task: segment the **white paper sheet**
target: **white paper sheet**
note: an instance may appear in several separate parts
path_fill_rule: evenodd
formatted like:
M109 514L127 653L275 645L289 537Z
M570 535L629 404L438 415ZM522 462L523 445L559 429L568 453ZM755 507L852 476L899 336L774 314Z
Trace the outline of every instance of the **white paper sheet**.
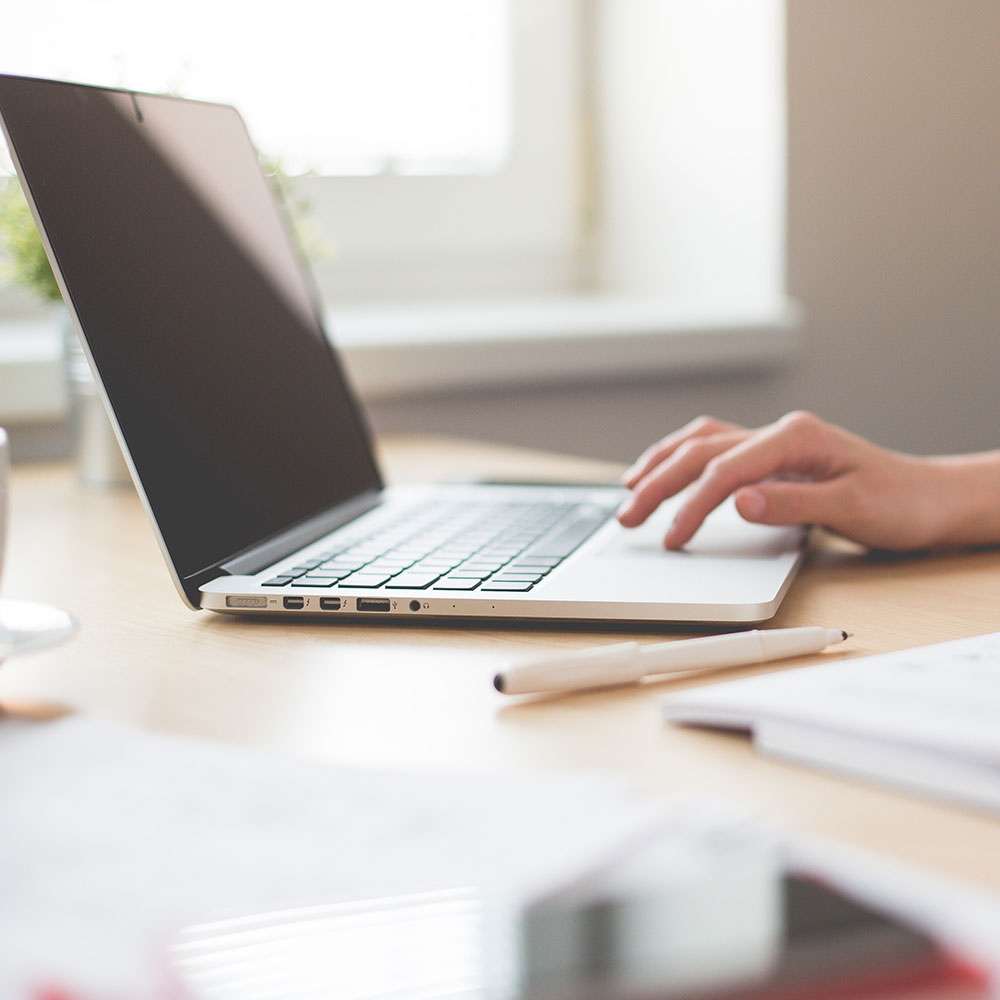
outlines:
M492 776L405 774L329 767L219 744L155 735L80 719L38 724L6 719L0 727L0 997L32 997L57 988L87 999L177 996L166 956L182 927L218 914L254 913L424 892L467 893L470 887L526 899L569 881L644 841L662 822L662 810L632 798L619 781L574 775Z
M1000 632L892 653L774 672L738 680L693 688L667 696L662 703L665 718L678 722L755 729L760 722L780 722L863 738L869 742L924 751L991 768L1000 788Z

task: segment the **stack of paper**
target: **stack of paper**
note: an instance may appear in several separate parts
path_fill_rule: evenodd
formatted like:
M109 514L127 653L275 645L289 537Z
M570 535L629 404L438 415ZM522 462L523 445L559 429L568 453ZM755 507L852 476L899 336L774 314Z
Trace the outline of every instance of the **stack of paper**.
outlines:
M751 730L757 746L770 753L992 809L1000 809L1000 637L999 633L909 650L793 670L779 671L741 680L689 689L667 697L662 704L666 719L676 723Z

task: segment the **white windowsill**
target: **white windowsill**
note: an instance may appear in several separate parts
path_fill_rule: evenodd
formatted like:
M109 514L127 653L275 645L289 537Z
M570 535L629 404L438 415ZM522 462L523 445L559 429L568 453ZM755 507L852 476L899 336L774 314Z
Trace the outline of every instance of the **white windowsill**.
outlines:
M340 307L329 311L328 324L362 399L374 400L429 392L515 385L754 370L785 366L798 349L800 314L796 304L788 301L740 309L709 309L659 301L580 295L490 303L396 305L388 307ZM60 333L51 317L0 321L0 421L10 424L54 421L65 413L66 397L61 365Z
M6 320L0 323L0 421L8 425L35 423L50 423L63 417L67 408L66 384L62 364L62 341L57 322L51 314L40 318Z
M785 364L799 344L800 309L789 301L759 307L715 310L666 302L595 295L576 295L518 301L330 309L329 328L340 348L356 385L367 400L434 391L615 378L757 369Z

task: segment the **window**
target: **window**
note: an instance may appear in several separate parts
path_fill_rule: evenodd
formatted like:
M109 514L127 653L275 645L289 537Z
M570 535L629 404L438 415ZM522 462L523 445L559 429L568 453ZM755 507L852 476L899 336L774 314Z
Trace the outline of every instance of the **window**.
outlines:
M118 0L54 1L9 10L0 44L3 70L230 101L242 109L260 150L292 170L313 169L297 182L327 252L313 263L319 287L333 311L333 328L365 395L504 380L631 374L675 366L764 364L789 352L789 322L784 284L784 1L778 0L363 0L288 0L265 15L240 12L221 0L176 0L159 6ZM27 302L0 289L0 320Z
M439 293L507 290L563 270L578 241L576 192L577 0L288 0L264 14L239 13L225 0L178 0L156 5L117 0L57 0L42 6L22 5L8 12L0 52L3 71L154 91L237 104L260 151L292 173L312 173L301 185L330 252L316 263L321 287L335 295ZM61 22L58 33L46 29L55 17Z
M181 95L238 104L259 146L298 170L311 169L322 175L398 173L475 173L495 170L507 158L509 142L509 4L504 0L288 0L281 6L281 17L246 14L235 17L231 3L173 0L167 4L137 4L122 0L91 0L87 3L49 3L41 12L25 4L6 13L4 33L17 50L5 54L4 70ZM40 20L56 17L61 25L58 32L40 30Z

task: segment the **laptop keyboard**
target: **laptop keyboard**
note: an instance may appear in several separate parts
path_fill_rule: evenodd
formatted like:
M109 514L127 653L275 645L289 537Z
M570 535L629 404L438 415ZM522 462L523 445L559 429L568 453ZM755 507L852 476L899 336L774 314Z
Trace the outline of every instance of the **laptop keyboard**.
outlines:
M373 533L362 536L346 533L336 538L337 544L263 582L263 587L296 588L516 592L528 592L607 521L612 509L595 503L506 501L491 503L436 504L410 511L399 521L379 526Z

